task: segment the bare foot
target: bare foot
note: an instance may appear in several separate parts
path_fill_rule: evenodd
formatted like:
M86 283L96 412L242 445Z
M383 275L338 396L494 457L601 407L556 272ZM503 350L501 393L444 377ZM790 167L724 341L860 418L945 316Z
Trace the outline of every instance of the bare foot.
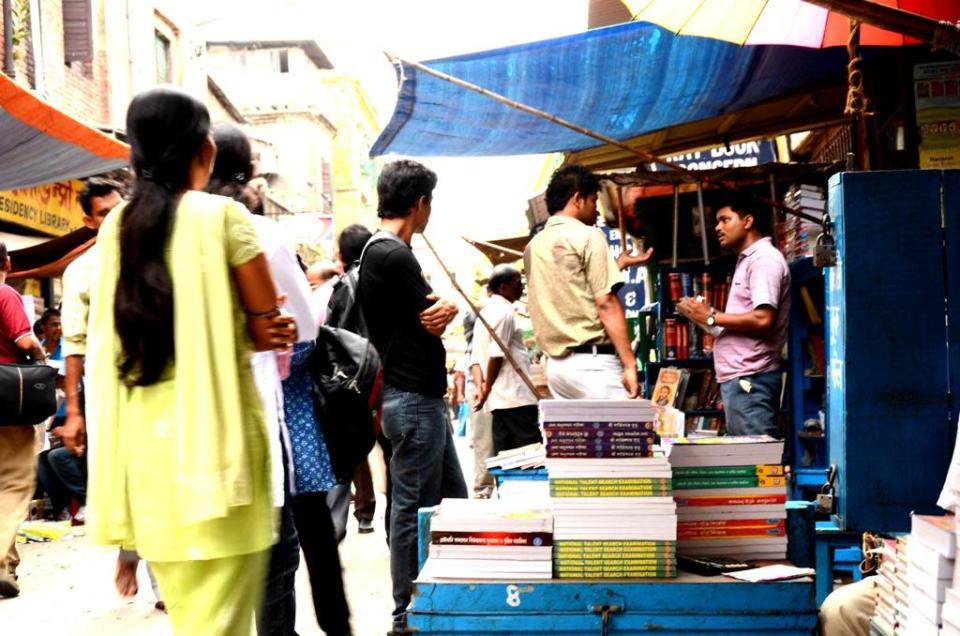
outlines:
M138 562L126 563L118 558L116 569L115 582L118 593L122 596L127 597L132 597L136 595L138 591L137 574L137 568Z

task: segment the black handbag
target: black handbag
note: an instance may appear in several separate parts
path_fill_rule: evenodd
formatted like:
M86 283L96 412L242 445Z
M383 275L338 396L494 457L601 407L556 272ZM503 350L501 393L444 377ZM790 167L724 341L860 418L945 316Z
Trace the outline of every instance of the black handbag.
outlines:
M57 369L45 364L0 364L0 426L12 426L33 425L41 423L57 411L56 383Z

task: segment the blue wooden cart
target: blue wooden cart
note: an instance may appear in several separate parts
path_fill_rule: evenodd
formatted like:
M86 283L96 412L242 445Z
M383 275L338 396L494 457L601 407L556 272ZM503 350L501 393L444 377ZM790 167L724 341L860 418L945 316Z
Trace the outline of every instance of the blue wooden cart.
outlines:
M751 584L720 576L710 577L681 573L679 577L670 579L497 581L481 580L438 581L423 579L416 580L409 622L417 633L434 636L493 635L513 635L522 636L590 634L624 636L653 632L667 636L706 634L767 635L774 634L810 636L816 628L817 610L813 578L786 582ZM418 522L419 561L422 568L428 553L432 507L420 510ZM804 522L805 516L791 514L788 532L795 535L812 534L812 524Z
M418 633L436 636L492 635L510 634L528 636L602 634L624 636L654 632L666 636L705 634L769 635L773 634L810 636L816 628L817 612L812 579L756 584L739 582L725 577L706 577L682 573L677 579L642 579L607 582L594 580L560 581L416 581L409 623Z

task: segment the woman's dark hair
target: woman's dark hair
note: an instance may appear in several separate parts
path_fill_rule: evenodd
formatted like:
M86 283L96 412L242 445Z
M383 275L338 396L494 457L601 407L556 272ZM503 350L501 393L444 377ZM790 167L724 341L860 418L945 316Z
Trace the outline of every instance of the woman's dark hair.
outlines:
M749 214L754 220L754 226L762 236L767 237L774 236L773 214L770 207L762 203L755 197L746 192L720 192L715 200L714 205L715 212L719 212L722 208L728 207L742 219Z
M438 181L435 173L418 162L407 160L399 160L388 164L384 167L378 179L377 188L379 201L378 206L378 215L382 218L404 218L410 214L410 209L423 195L430 199Z
M238 127L231 123L225 122L213 124L212 132L217 148L217 154L210 180L206 188L207 192L231 198L245 205L251 213L263 215L263 203L256 191L247 185L253 175L252 156L252 149L246 134Z
M340 259L346 268L347 267L360 259L364 248L372 235L369 229L360 224L351 224L342 230L338 238L338 248L340 255Z
M583 197L598 193L600 189L600 183L595 175L580 165L571 165L559 169L554 172L548 185L545 195L548 213L552 215L563 209L574 195L579 193Z
M174 304L172 280L164 255L177 205L184 190L190 187L190 168L210 130L210 118L206 107L199 100L176 88L159 87L137 94L128 108L126 125L131 148L132 166L137 177L132 196L120 221L120 268L114 308L115 324L122 348L118 366L122 380L129 386L146 386L156 383L174 356Z

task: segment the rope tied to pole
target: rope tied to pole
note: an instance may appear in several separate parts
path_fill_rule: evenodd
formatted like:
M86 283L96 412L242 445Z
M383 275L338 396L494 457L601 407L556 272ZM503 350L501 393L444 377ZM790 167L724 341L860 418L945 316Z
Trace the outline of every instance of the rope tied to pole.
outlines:
M870 103L863 86L864 80L862 68L863 60L860 49L860 33L861 21L854 19L850 19L850 30L847 45L847 50L849 59L848 66L848 91L844 115L869 116L873 114L869 111Z

